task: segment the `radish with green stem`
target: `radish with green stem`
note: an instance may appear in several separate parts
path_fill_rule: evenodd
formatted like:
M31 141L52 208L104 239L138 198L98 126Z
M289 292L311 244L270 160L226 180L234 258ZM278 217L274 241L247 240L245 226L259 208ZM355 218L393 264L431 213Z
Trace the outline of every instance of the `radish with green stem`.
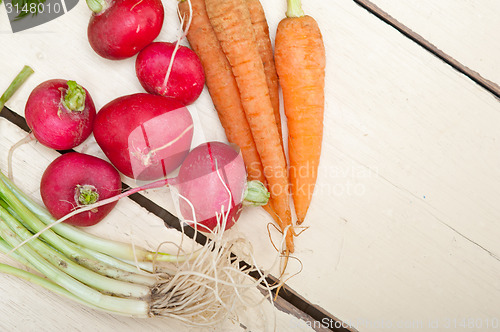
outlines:
M56 218L60 218L79 207L89 205L113 196L121 191L121 179L119 173L111 164L104 160L94 156L76 152L71 152L62 155L51 162L44 172L41 179L40 190L41 197L45 205L51 214ZM109 214L116 204L116 202L114 202L72 217L65 222L77 226L91 226L96 224Z
M89 42L94 51L99 55L107 59L114 60L118 60L131 57L136 54L155 39L160 34L164 19L164 9L161 0L87 0L87 4L93 13L88 26L87 33Z
M92 99L88 91L84 87L71 80L53 79L44 82L35 87L28 97L25 108L25 113L26 121L36 139L42 144L50 148L60 150L65 150L73 148L80 144L89 137L92 131L96 110Z
M239 217L244 204L263 205L267 204L269 197L269 193L263 184L258 181L247 182L247 174L243 159L240 153L227 144L220 142L209 142L200 145L191 151L183 163L175 180L177 190L180 195L179 207L183 218L187 220L196 220L201 231L214 230L218 225L216 214L222 209L227 210L228 217L225 225L219 225L225 229L229 229L235 224ZM200 188L204 189L200 193ZM222 180L218 177L222 176Z
M25 117L28 125L32 132L26 137L11 147L8 157L9 163L9 177L12 177L12 159L15 149L21 145L34 139L38 140L41 144L52 149L63 150L71 149L83 143L92 133L94 120L96 115L96 110L92 98L86 89L74 81L69 81L61 79L53 79L44 82L35 87L30 94L26 103L25 110Z

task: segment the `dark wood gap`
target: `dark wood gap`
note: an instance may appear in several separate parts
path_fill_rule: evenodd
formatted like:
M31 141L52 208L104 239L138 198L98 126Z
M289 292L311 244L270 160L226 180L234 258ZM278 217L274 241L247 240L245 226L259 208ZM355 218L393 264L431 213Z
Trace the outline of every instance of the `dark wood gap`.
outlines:
M278 296L274 302L276 308L291 314L296 317L305 321L316 331L324 331L328 330L339 331L356 331L352 328L348 328L337 318L319 306L311 303L288 286L284 285L280 290ZM151 213L156 215L164 221L166 227L175 229L184 233L191 238L197 237L194 239L201 244L205 243L207 240L206 236L200 233L195 234L194 229L182 226L178 218L168 211L139 193L135 193L127 197ZM0 116L27 132L31 131L24 119L25 118L5 107L0 113ZM278 279L272 276L268 276L265 281L271 285L278 283ZM260 279L260 274L256 271L250 274L253 278ZM122 190L131 189L128 185L122 183ZM61 154L71 152L72 150L60 151ZM251 264L243 263L245 267L251 268ZM273 291L273 297L277 292Z
M419 45L459 72L467 77L492 94L498 99L500 99L500 86L493 82L484 78L477 72L467 67L449 55L444 52L420 35L403 24L376 5L368 0L352 0L357 4L381 20L395 29L403 35Z

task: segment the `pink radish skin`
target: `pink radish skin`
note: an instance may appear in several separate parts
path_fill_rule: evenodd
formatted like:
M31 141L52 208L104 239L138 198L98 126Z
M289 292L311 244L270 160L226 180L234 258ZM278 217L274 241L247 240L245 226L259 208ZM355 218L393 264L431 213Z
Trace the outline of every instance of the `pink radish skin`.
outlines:
M87 3L94 12L90 20L87 33L89 42L91 46L98 55L107 59L114 60L118 60L131 57L136 54L155 39L160 34L164 19L164 9L161 0L87 0Z
M121 192L121 181L119 173L111 164L104 160L93 156L75 152L70 152L59 157L52 162L46 169L41 178L40 191L43 202L50 213L56 218L60 218L71 212L77 207L85 206L84 202L91 204L95 202L89 198L95 198L94 191L98 196L97 202L116 195ZM70 224L83 227L95 225L110 213L117 202L112 203L78 214L65 221ZM90 190L87 195L87 199L79 199L80 195L80 190Z
M82 143L88 138L92 131L94 121L96 114L94 103L88 91L74 82L60 79L54 79L42 83L35 88L31 93L27 101L25 109L25 115L27 123L36 139L42 144L50 148L62 150L70 149ZM67 96L69 101L64 101ZM67 84L72 86L70 89Z
M97 142L110 161L120 172L129 177L139 180L150 181L164 177L178 167L188 154L193 136L193 120L187 108L173 99L145 93L138 93L117 98L107 104L98 112L94 126L94 136Z
M205 77L202 65L197 55L190 48L180 45L176 52L167 81L165 81L167 73L175 47L175 43L161 42L154 42L149 45L139 52L135 62L136 74L140 83L148 93L171 97L186 105L193 103L200 95L203 89L205 82Z
M176 186L180 194L188 200L190 204L180 197L179 203L182 216L187 220L195 221L202 226L198 226L200 231L212 230L218 225L216 214L227 213L227 222L224 229L230 229L239 218L242 209L247 181L246 169L241 155L230 146L220 142L209 142L200 145L191 151L181 166L176 182Z

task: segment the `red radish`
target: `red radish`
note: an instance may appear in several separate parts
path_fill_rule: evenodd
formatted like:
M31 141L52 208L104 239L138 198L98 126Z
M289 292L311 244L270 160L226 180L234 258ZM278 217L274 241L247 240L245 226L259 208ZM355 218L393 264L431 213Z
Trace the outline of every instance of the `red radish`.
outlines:
M95 107L92 98L86 89L79 85L74 81L68 81L61 79L52 79L44 82L37 86L31 93L27 101L25 109L25 115L27 123L36 139L42 144L50 148L62 150L70 149L82 143L91 134L96 113Z
M175 183L181 197L179 201L180 212L185 220L198 222L200 231L212 230L224 220L225 224L221 225L225 230L231 228L239 218L246 194L247 184L247 175L245 165L241 154L228 145L220 142L208 142L193 149L183 163Z
M87 31L89 43L96 53L107 59L114 60L129 58L136 54L155 39L160 34L164 19L164 9L161 0L87 0L87 3L93 14L90 20Z
M219 227L223 230L228 229L234 225L240 216L241 210L244 205L267 205L270 195L265 186L260 181L253 181L247 182L247 176L245 166L241 154L234 150L232 146L219 142L208 142L200 145L190 152L182 164L177 177L160 180L134 188L108 199L75 211L56 222L61 222L78 214L131 195L139 191L171 185L176 188L179 194L179 206L182 217L188 224L203 232L211 232Z
M75 152L72 152L62 155L54 160L46 169L42 177L40 187L40 191L42 199L49 212L56 218L60 218L71 212L76 208L95 203L102 200L117 195L121 190L121 181L119 173L111 164L104 160L93 156ZM104 218L113 208L117 202L112 203L93 209L84 213L78 214L65 221L76 226L91 226L96 224Z
M94 137L101 148L113 165L126 176L139 180L154 180L164 177L179 166L189 152L193 135L193 120L187 108L175 100L170 98L144 93L139 93L131 95L123 96L108 103L98 112L94 127Z
M176 43L160 42L154 42L149 45L140 51L136 59L136 74L143 88L149 93L171 97L186 105L193 103L200 95L203 89L205 82L205 75L200 60L194 51L180 44L176 50Z

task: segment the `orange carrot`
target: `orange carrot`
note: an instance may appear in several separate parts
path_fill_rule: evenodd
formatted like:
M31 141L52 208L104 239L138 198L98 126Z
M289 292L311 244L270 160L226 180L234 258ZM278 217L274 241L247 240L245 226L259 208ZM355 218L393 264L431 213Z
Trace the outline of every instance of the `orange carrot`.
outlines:
M259 54L255 39L248 8L245 0L206 0L205 2L208 16L222 48L230 64L239 89L242 103L264 170L273 202L273 207L279 218L279 225L283 231L288 227L286 234L287 252L293 252L293 233L289 197L288 173L285 156L283 151L266 80L262 61Z
M320 158L323 133L324 96L324 85L326 56L322 36L317 23L312 17L305 15L301 8L300 0L288 0L287 17L280 22L277 29L275 44L275 61L283 96L285 113L287 118L290 167L289 173L292 195L299 225L303 222L311 201L317 177L317 171Z
M207 16L204 0L191 0L192 12L193 13L187 36L190 46L200 59L205 73L207 87L229 142L236 144L240 147L250 180L258 180L265 183L265 179L261 162L240 98L239 91L229 63L219 44L218 40ZM189 19L190 10L188 1L181 1L178 5L179 13L185 24Z
M274 56L272 44L269 33L269 29L264 10L260 1L258 0L246 0L247 5L250 13L250 17L257 45L263 64L270 96L274 111L275 117L281 139L282 141L282 130L279 103L279 87L278 78L275 66Z

